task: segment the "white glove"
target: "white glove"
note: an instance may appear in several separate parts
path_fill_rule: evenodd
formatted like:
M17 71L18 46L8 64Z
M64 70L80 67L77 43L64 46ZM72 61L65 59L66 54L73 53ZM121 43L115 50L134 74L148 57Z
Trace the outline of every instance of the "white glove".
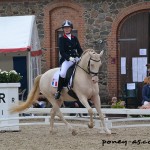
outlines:
M76 59L72 57L69 58L70 61L74 61Z

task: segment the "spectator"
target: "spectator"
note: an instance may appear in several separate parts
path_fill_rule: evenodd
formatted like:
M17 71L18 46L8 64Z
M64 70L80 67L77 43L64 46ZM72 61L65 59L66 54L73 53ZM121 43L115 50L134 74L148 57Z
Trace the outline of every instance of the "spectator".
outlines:
M144 80L145 85L143 86L142 91L142 105L147 106L145 105L150 105L150 75L148 78L147 76Z

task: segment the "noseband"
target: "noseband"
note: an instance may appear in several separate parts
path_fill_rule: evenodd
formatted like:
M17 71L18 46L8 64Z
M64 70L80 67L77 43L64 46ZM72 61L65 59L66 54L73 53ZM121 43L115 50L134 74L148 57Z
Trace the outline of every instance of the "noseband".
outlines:
M92 72L90 69L90 60L95 61L93 62L98 62L102 60L95 60L90 57L88 64L88 71L90 75L91 73L92 77L97 76L98 76L98 72Z

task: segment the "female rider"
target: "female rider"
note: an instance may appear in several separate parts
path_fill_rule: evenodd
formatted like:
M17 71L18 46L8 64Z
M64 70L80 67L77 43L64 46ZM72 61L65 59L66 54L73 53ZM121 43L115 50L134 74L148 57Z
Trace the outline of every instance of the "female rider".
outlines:
M63 85L66 75L66 73L69 67L71 67L75 62L79 61L81 55L83 51L76 36L72 35L71 32L73 28L73 25L71 21L67 20L65 20L62 25L62 27L64 34L63 36L59 38L59 51L61 56L60 63L62 64L61 67L59 77L57 92L55 94L55 99L59 99L61 94L62 88L63 90Z

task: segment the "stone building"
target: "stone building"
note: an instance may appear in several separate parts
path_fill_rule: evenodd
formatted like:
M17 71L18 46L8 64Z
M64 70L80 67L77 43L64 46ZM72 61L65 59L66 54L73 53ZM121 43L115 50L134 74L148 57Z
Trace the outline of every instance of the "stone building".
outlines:
M100 84L100 93L103 104L108 102L112 96L119 96L119 91L123 89L123 84L127 82L132 82L134 81L140 84L142 83L141 79L134 79L133 74L132 58L143 58L148 64L149 60L149 54L148 52L149 44L148 40L150 32L149 31L149 18L150 4L149 0L0 0L0 16L27 15L36 15L40 39L43 50L43 60L42 64L43 72L51 68L58 66L58 57L59 57L57 41L59 36L62 32L59 28L64 20L67 19L72 21L74 25L74 32L78 37L80 42L83 49L89 48L93 48L99 53L103 48L105 51L103 59L103 65L99 72ZM139 55L139 51L141 52Z

